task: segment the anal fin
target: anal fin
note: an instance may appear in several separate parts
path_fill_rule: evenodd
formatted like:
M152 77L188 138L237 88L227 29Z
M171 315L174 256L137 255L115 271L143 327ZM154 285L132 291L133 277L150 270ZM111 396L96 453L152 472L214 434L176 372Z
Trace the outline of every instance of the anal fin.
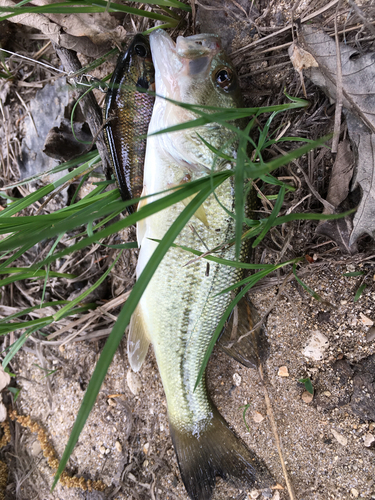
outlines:
M253 368L257 368L261 362L265 361L268 355L269 349L269 345L265 333L264 328L260 326L250 333L249 333L260 320L260 315L250 300L246 296L241 299L232 313L219 339L218 344L221 349L240 363L247 367ZM243 335L247 335L240 340Z
M131 318L127 343L127 351L130 364L133 371L138 372L142 365L147 354L150 343L150 339L146 330L142 309L139 303Z

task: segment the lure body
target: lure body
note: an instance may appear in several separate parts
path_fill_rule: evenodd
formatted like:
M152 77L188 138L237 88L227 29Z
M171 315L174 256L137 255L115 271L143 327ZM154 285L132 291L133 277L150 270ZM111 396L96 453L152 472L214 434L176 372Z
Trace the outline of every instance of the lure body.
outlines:
M147 94L147 90L154 90L154 71L148 39L141 35L136 35L126 52L120 55L107 92L103 115L104 115L106 141L113 168L121 195L124 201L140 197L143 186L143 172L146 144L146 137L154 103L154 96ZM129 212L136 211L136 204L128 207Z

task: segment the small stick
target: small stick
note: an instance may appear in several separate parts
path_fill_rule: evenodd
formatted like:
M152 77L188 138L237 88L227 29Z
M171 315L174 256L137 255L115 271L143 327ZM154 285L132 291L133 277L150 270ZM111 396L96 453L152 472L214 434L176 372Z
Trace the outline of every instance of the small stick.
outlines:
M336 52L336 104L335 111L334 132L332 142L332 153L337 153L337 150L340 136L341 118L343 98L342 71L341 54L339 41L338 36L337 22L338 10L340 5L340 1L337 5L335 18L334 19L335 32Z
M269 396L268 391L265 384L262 364L260 362L258 368L261 381L263 388L266 405L267 409L267 413L269 417L271 426L275 439L281 465L287 488L289 494L290 500L296 500L292 484L289 478L287 470L285 464L281 447L281 442L279 436L276 422L274 416L271 403Z

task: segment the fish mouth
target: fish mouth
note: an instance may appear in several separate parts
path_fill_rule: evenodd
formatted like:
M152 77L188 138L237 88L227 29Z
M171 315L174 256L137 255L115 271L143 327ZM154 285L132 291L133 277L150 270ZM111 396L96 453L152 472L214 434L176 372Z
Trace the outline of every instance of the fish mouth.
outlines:
M198 80L207 78L209 74L212 59L222 50L220 40L218 36L213 34L200 34L187 37L178 36L176 44L164 30L158 29L150 35L150 42L156 76L156 93L161 96L170 98L181 101L188 102L183 94L184 82L193 79Z

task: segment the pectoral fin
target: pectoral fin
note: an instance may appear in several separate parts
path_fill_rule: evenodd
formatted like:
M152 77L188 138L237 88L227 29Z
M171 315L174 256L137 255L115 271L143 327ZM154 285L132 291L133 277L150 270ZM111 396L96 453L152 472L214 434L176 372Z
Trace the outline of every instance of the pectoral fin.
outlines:
M247 297L243 297L239 302L233 312L219 339L218 344L221 349L246 367L257 368L261 362L264 362L268 355L269 347L268 341L265 334L264 328L261 326L249 333L260 320L259 314L255 307ZM240 340L243 335L247 335Z
M127 346L128 358L133 371L138 372L142 365L147 354L150 343L150 341L145 324L141 306L139 303L131 318L128 337Z
M194 215L206 226L209 227L205 210L202 204L195 213ZM195 193L194 195L190 196L183 200L182 201L182 202L186 207L190 201L191 202L196 195Z

